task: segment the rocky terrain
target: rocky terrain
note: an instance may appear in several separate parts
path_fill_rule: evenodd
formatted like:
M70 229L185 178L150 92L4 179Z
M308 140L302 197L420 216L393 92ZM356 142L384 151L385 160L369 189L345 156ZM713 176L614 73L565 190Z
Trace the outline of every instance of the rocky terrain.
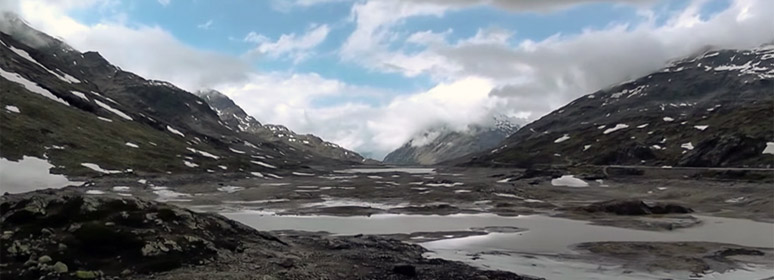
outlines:
M750 50L712 50L695 57L680 60L652 74L583 96L524 127L504 141L499 147L460 161L475 165L495 165L499 164L525 166L540 164L647 165L651 166L738 167L771 167L774 160L774 98L774 46L769 45Z
M772 223L774 200L769 187L774 178L768 171L727 172L677 168L602 168L574 167L552 169L452 168L416 173L387 169L373 173L332 172L320 170L281 178L246 178L239 174L185 174L161 175L111 174L96 178L80 178L87 181L83 186L3 196L1 207L5 235L2 248L5 271L31 279L44 275L77 277L78 272L144 279L151 273L161 279L206 278L255 279L256 275L269 275L277 279L410 279L403 271L416 271L418 279L466 279L472 275L484 275L491 279L520 279L500 272L480 272L456 263L420 258L427 250L397 241L421 244L438 240L505 234L530 233L538 228L492 224L451 230L410 230L405 233L335 236L319 230L295 231L292 222L262 224L260 218L250 226L274 232L259 233L217 215L199 213L223 213L232 219L239 212L245 220L266 215L275 219L309 216L346 218L401 214L428 217L454 217L459 214L473 215L471 219L514 218L520 215L562 217L608 227L613 231L619 228L651 232L676 232L700 229L718 222L707 222L707 215ZM658 271L704 273L737 269L753 264L774 267L770 260L772 243L764 248L709 242L698 243L654 242L584 242L573 248L580 254L541 256L568 263L583 262L620 265L635 271ZM91 251L60 251L90 244L77 238L127 240L126 246L113 242L103 242L108 248L95 248ZM493 256L520 258L525 252L491 250L464 256L470 262ZM141 255L148 244L157 244L169 250L158 249L165 258ZM119 262L105 263L103 249L121 256ZM68 273L56 274L57 261L67 266ZM676 250L682 253L668 258L649 258L655 255L667 255ZM16 256L19 245L28 255ZM567 235L563 242L573 243L573 235ZM171 203L197 212L171 206L164 203ZM314 223L315 218L304 220L303 224ZM330 230L344 230L338 224Z
M0 255L1 277L11 279L102 279L109 278L136 279L254 279L476 279L532 279L505 272L481 271L460 263L422 258L423 248L398 241L370 236L332 237L316 235L277 235L265 232L260 232L215 214L198 213L166 204L141 199L116 196L89 196L75 190L41 191L16 195L6 195L1 198L3 232Z
M334 143L325 141L315 135L309 134L302 135L294 132L282 125L262 124L248 114L225 95L215 90L197 91L195 94L205 100L218 114L222 121L232 129L243 132L256 135L269 142L281 142L303 152L329 158L358 163L368 161L363 157L355 152L345 149ZM369 163L373 163L376 161L370 160Z
M399 148L385 156L383 162L388 164L405 165L431 165L490 149L495 147L501 142L518 129L518 125L513 124L505 116L493 117L491 125L470 125L463 131L458 131L444 126L429 129L416 136Z

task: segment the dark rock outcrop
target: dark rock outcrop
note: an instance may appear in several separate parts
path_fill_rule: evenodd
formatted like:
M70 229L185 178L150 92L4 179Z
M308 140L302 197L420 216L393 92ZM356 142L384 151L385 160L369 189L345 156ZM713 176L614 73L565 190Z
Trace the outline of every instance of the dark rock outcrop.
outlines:
M3 276L16 279L59 278L66 270L96 272L102 275L118 275L126 270L144 273L166 271L188 265L195 265L210 261L223 251L236 252L244 250L244 242L258 242L269 248L280 248L288 245L269 234L257 232L243 225L218 215L195 213L189 210L130 197L85 196L75 192L42 191L13 197L4 196L0 205L4 233L1 254L4 265ZM60 267L52 266L51 261L61 263Z
M501 271L482 271L464 264L437 259L427 259L422 256L426 251L422 247L383 237L358 235L350 237L337 237L308 232L299 233L285 232L274 234L258 231L216 214L199 213L162 203L136 198L111 195L88 195L72 188L0 196L0 222L3 226L3 233L0 239L0 279L100 279L120 277L124 279L162 279L179 280L202 279L404 279L437 279L464 280L482 277L489 279L533 279Z
M694 211L690 208L675 204L651 203L647 203L640 200L609 200L607 201L597 202L584 207L580 207L579 210L591 213L606 213L618 215L627 215L634 216L639 215L662 214L680 214L691 213Z

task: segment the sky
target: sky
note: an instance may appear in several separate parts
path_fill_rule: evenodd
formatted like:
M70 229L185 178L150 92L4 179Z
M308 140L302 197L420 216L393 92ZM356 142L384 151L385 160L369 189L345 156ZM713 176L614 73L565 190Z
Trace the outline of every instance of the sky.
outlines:
M709 48L750 48L774 41L774 1L766 0L332 0L225 0L2 0L0 10L16 12L37 29L60 38L80 51L96 51L123 69L153 79L169 81L188 91L211 88L222 91L262 123L282 124L299 133L312 133L377 160L428 128L443 125L462 131L470 124L488 124L496 114L508 116L520 124L528 123L583 95L655 71L671 61L696 54Z

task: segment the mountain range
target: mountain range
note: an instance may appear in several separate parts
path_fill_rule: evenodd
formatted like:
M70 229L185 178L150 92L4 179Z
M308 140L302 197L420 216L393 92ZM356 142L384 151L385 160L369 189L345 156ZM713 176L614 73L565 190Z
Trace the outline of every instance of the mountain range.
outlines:
M368 160L355 152L345 149L334 143L325 141L319 137L311 134L298 134L282 125L266 124L262 124L254 118L246 113L245 111L225 95L215 90L202 90L194 93L205 100L218 114L221 120L231 129L256 135L266 140L277 143L278 142L288 145L297 150L325 157L355 162L364 162Z
M774 161L774 45L766 45L752 50L710 50L693 57L677 60L654 73L585 95L527 125L509 137L496 148L456 161L465 165L505 165L528 166L536 164L569 164L719 167L771 167Z
M111 64L97 52L79 52L65 43L32 28L13 14L5 14L0 35L0 130L1 157L13 161L30 157L43 158L53 165L52 171L72 175L88 175L129 172L172 173L211 172L244 172L259 176L278 176L286 170L302 169L310 165L328 165L361 163L363 159L357 154L310 135L299 136L280 126L263 126L248 116L242 114L238 120L218 112L206 100L167 82L146 79ZM279 133L260 132L281 130L290 138L301 142L277 141ZM305 140L313 147L307 150Z

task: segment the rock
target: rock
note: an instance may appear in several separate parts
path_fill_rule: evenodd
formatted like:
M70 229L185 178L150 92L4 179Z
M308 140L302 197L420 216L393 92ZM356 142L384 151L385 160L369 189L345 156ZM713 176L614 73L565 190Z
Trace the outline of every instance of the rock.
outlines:
M300 258L293 256L288 256L283 258L277 263L277 264L285 268L291 268L296 266L297 261L301 260L300 259Z
M12 231L4 231L1 238L3 239L1 240L7 240L11 238L12 236L13 238L14 232Z
M516 178L517 180L524 179L529 179L539 177L547 177L556 178L561 177L564 173L564 171L553 168L528 168L521 175Z
M643 175L644 171L642 169L630 168L616 167L614 168L612 167L607 169L607 173L611 176L636 176ZM606 179L604 178L598 178L601 179Z
M365 279L407 279L417 274L416 263L422 263L421 275L428 279L473 279L478 275L487 275L491 280L520 279L514 274L502 272L484 272L460 263L437 260L422 261L422 255L425 251L422 247L376 236L345 237L311 233L278 236L265 232L260 232L216 214L197 213L171 205L137 198L118 198L110 196L93 196L89 214L79 215L84 194L79 190L66 188L11 195L0 200L4 218L24 211L28 201L39 201L47 204L46 214L37 216L33 219L2 219L3 229L26 237L0 243L3 255L0 264L0 279L38 280L43 279L107 279L126 278L147 279L159 272L166 279L209 279L224 272L258 272L245 278L272 280L281 278L294 279L346 279L358 277ZM37 235L45 227L55 233L50 236ZM146 214L152 214L153 220L146 220ZM113 226L106 226L106 222L115 222ZM76 224L72 231L66 230ZM341 272L345 277L336 277ZM22 265L29 260L28 267Z
M410 277L416 277L417 275L416 269L415 266L408 264L398 264L393 267L393 271L394 273Z
M53 266L53 270L57 273L67 273L68 271L68 266L65 264L61 262L57 261Z
M23 266L26 267L36 266L38 263L37 261L30 259L23 263Z
M690 208L674 204L667 204L655 203L650 205L640 200L607 200L609 201L596 202L584 207L580 207L579 210L591 213L609 213L619 215L638 215L661 214L667 214L678 213L682 214L694 212L691 208Z
M75 224L71 224L68 228L67 231L70 232L74 232L79 229L80 229L81 225L82 224L77 223L73 223Z
M763 256L766 254L765 253L759 250L754 249L740 248L728 248L723 250L715 252L715 256L717 257L724 258L732 256L738 256L742 255L753 256Z
M97 278L97 273L93 271L89 271L79 270L75 273L76 278L81 279L93 279Z
M39 263L47 263L52 261L52 258L50 256L46 255L39 257L38 260Z
M23 244L19 241L15 240L12 244L7 250L8 254L9 252L11 256L26 256L30 255L30 251L29 245Z

